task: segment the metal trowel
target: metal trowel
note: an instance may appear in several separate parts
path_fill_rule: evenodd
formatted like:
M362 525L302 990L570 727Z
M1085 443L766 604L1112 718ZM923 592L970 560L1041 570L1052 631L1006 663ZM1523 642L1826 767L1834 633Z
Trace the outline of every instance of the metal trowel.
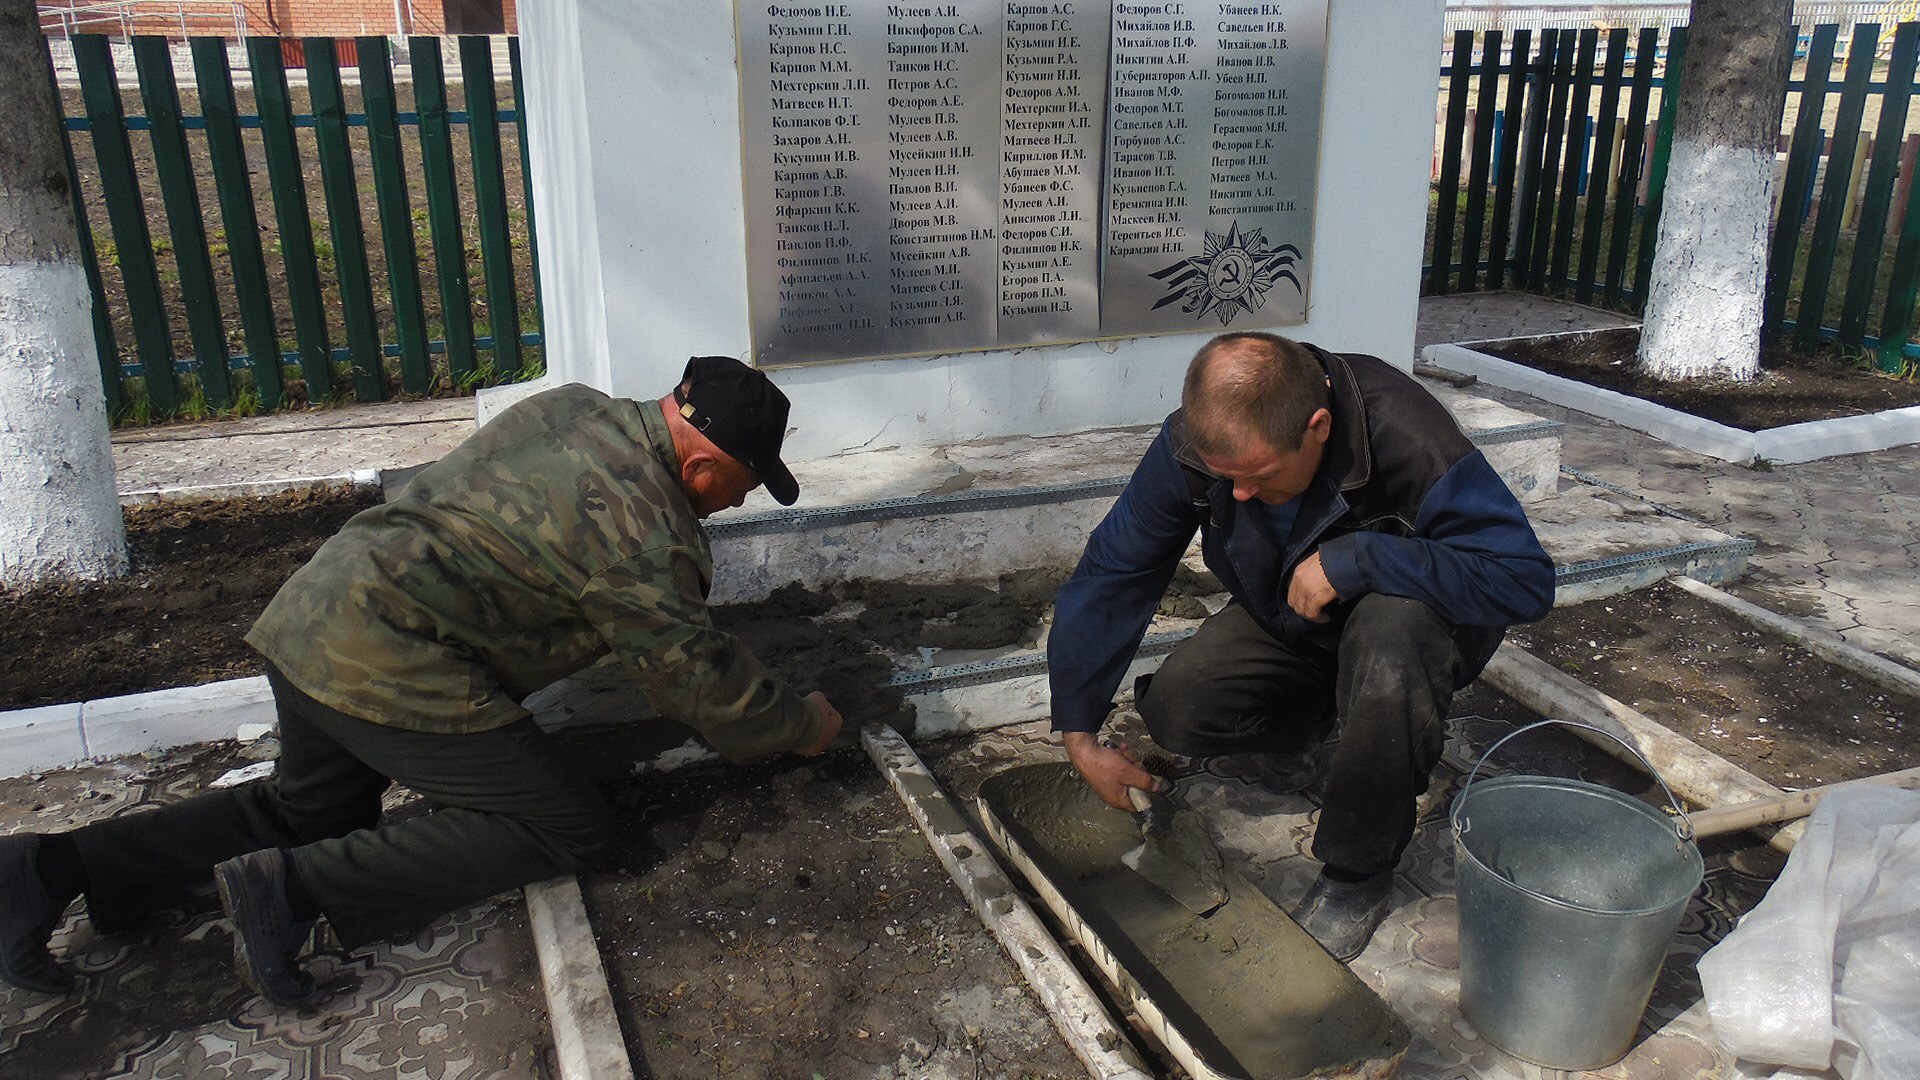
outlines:
M1143 836L1143 843L1124 854L1121 861L1194 913L1204 916L1225 904L1229 898L1223 860L1198 815L1168 796L1157 796L1129 786L1129 797L1139 818Z

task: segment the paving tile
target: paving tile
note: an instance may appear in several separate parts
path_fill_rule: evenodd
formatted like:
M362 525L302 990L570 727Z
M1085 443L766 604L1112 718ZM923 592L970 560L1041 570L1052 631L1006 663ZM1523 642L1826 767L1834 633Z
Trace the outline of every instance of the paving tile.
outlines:
M62 1080L108 1076L160 1080L266 1080L277 1077L352 1080L379 1077L455 1080L544 1075L550 1039L524 907L517 896L475 905L441 920L413 939L344 955L321 951L307 962L330 996L313 1006L290 1011L272 1007L242 987L232 973L231 929L211 895L185 908L161 913L137 929L113 936L97 935L77 903L53 938L53 949L76 969L81 988L62 997L0 987L0 1075ZM233 751L215 748L142 757L48 774L29 788L14 780L0 806L0 831L71 827L190 796L236 761Z
M1843 638L1853 644L1914 667L1920 667L1920 642L1911 634L1865 627L1857 627L1841 630Z

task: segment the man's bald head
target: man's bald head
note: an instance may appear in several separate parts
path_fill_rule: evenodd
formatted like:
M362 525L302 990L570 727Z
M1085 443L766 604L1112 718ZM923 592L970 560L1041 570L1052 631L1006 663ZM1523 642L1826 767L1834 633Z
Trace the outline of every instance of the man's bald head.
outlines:
M1284 453L1300 448L1313 416L1330 402L1323 369L1305 345L1270 333L1244 332L1217 336L1200 349L1188 368L1183 389L1183 407L1196 449L1203 455L1227 456L1259 446Z

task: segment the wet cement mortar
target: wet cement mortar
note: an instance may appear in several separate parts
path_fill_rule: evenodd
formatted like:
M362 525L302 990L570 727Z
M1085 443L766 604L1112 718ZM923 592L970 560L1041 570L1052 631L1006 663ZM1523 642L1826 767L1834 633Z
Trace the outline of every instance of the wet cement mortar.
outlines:
M1382 1000L1345 967L1333 960L1259 889L1229 869L1225 875L1228 902L1205 916L1196 914L1157 889L1140 887L1139 877L1121 859L1143 839L1134 816L1105 806L1067 763L1046 763L1010 769L983 782L978 795L1021 848L1208 1063L1227 1075L1273 1080L1385 1065L1408 1047L1408 1032Z
M1667 584L1629 594L1557 609L1546 620L1511 632L1510 640L1597 689L1629 705L1776 786L1796 790L1920 765L1914 723L1920 716L1920 702L1876 684L1730 612Z

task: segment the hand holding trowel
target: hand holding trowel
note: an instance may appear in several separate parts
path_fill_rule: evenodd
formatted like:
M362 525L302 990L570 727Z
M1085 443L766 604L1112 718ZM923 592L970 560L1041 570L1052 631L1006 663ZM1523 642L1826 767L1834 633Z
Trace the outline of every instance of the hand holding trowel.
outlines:
M1207 915L1226 903L1229 897L1225 877L1224 860L1210 838L1199 815L1167 794L1152 794L1130 785L1126 790L1142 827L1143 843L1123 855L1121 861L1197 915Z

